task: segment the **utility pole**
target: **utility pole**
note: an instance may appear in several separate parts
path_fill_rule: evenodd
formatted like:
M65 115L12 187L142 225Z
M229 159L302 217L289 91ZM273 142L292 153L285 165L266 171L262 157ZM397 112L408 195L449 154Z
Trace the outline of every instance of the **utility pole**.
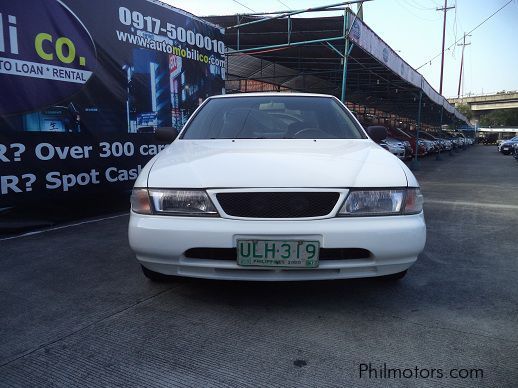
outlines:
M440 74L440 90L439 92L442 96L443 84L443 80L444 60L445 44L446 22L446 15L448 10L455 8L455 6L452 6L448 7L448 0L444 0L444 7L442 8L436 8L437 11L443 11L444 15L443 20L443 26L442 47L441 69Z
M471 35L468 35L465 32L463 38L463 42L462 44L458 44L458 46L462 46L462 50L461 61L459 78L458 91L458 98L460 98L461 86L462 77L463 71L463 64L464 52L465 46L472 44L470 43L466 43L466 39L467 35L469 38Z

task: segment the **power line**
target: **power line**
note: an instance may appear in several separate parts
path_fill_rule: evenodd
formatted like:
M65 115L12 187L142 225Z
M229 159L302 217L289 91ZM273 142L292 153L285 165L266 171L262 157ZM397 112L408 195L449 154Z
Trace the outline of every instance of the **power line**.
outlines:
M432 19L421 17L423 16L418 15L411 9L407 7L407 6L411 5L407 2L399 2L398 5L411 15L416 18L425 21L429 22L433 22L437 19Z
M515 0L510 0L492 14L485 19L475 27L468 32L466 34L470 34L481 26L489 20L508 5ZM430 63L434 60L440 56L441 56L442 52L436 55L430 59L420 66L415 69L418 70L424 66ZM448 47L447 50L451 49L453 47L463 39L461 38L457 40Z
M289 6L282 1L281 0L277 0L280 4L286 7L290 10L292 10Z
M253 12L257 12L244 4L236 0L231 0L234 2L249 10Z
M404 0L406 3L416 9L420 10L424 10L428 11L431 10L435 10L435 7L425 7L415 1Z

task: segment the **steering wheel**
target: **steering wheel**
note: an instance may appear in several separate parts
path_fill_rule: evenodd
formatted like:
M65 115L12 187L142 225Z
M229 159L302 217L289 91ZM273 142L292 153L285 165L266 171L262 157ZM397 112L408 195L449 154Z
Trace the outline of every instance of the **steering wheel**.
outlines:
M326 138L329 137L327 133L319 129L315 128L304 128L294 133L293 138L309 139L314 138L321 138L323 134L324 134Z

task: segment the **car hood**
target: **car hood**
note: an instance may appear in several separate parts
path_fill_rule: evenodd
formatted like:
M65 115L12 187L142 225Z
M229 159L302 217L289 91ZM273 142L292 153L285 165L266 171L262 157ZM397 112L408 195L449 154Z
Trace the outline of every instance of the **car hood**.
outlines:
M401 161L368 139L341 140L283 139L274 140L250 139L220 139L216 140L177 140L159 154L149 171L148 180L148 187L164 188L222 188L267 187L393 187L407 186L407 177L405 173L411 174Z

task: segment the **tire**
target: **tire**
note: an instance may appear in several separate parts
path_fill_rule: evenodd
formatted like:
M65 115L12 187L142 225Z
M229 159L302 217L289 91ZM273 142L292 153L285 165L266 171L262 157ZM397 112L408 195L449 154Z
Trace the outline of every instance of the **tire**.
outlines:
M382 276L379 278L385 281L398 281L405 277L407 270L406 270L396 273Z
M164 282L171 279L173 277L171 276L165 275L151 270L141 265L141 268L143 273L145 277L154 282Z

